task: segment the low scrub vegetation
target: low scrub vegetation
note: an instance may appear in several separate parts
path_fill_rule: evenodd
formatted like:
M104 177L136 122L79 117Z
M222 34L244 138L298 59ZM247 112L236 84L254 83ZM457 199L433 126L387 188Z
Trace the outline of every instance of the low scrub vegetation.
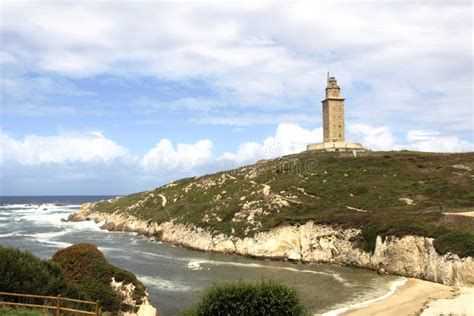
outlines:
M262 315L285 316L292 316L309 315L308 310L302 302L296 290L281 284L270 281L262 281L257 283L247 283L243 282L226 284L217 284L205 291L200 300L197 304L185 313L185 315L192 316L200 316L221 315L232 316L251 315L258 316Z
M142 283L138 281L134 274L109 264L101 252L93 244L77 244L57 252L51 261L40 259L28 252L0 246L0 289L4 292L50 296L60 295L65 297L93 301L100 300L102 310L111 312L130 311L134 307L122 304L118 295L111 287L110 283L113 276L118 283L124 280L125 284L131 283L135 285L135 290L132 297L139 305L145 293L145 289ZM36 304L56 304L42 299L30 298L18 298L5 296L1 299L17 302ZM85 307L75 304L71 305L67 307ZM11 313L19 311L12 308Z
M439 253L454 252L461 256L474 256L474 217L447 215L443 213L474 209L474 153L452 154L443 154L402 151L398 152L371 152L357 156L326 154L308 152L287 156L224 172L193 178L179 180L151 191L133 194L111 201L104 201L96 204L95 209L101 212L125 212L143 219L160 223L171 220L180 223L190 223L217 233L232 234L241 237L251 236L285 223L296 224L311 221L316 223L363 229L362 249L369 251L374 250L376 234L402 236L411 234L436 238L435 246Z
M60 266L53 262L40 259L28 252L0 246L0 288L3 292L7 292L53 296L61 295L72 298L83 298L78 290L65 276Z
M131 310L133 306L122 306L120 298L110 285L111 279L113 276L117 282L122 282L135 284L135 289L133 297L140 304L140 299L145 295L145 289L142 283L138 281L135 275L125 270L116 267L110 264L94 244L77 244L61 250L54 254L52 261L56 263L62 268L67 279L75 284L87 298L101 301L103 308L108 311Z

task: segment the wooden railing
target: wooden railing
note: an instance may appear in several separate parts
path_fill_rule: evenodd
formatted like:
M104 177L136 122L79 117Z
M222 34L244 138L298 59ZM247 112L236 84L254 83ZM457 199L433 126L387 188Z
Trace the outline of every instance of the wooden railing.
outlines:
M12 302L4 301L0 299L0 306L14 306L32 308L37 308L49 310L51 312L55 312L56 315L60 315L62 311L63 312L68 312L78 314L100 316L100 301L97 300L96 302L90 301L67 298L60 297L62 295L54 296L48 296L25 294L10 293L4 292L0 292L0 296L6 296L23 298L30 299L43 299L44 301L53 300L53 305L24 303ZM89 305L94 305L94 311L86 311L78 309L65 307L62 306L62 302L69 302L82 304Z

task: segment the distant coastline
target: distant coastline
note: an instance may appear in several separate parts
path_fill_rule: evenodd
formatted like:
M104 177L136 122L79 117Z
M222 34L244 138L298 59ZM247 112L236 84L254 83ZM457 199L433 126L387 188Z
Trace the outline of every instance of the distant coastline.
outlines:
M0 205L13 204L40 204L53 203L76 204L83 204L89 202L96 202L104 199L108 199L120 196L121 195L4 195L0 197Z

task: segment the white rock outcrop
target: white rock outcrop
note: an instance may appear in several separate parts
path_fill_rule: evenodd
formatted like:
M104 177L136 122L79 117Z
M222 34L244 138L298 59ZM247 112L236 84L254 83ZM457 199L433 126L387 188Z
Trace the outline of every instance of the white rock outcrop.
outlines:
M213 234L205 229L190 225L179 224L171 221L160 224L155 223L149 220L143 220L125 213L99 213L93 211L93 204L85 204L78 213L71 215L69 219L74 221L93 220L97 222L104 222L102 228L119 231L129 231L153 237L165 242L204 251L236 254L255 257L292 260L307 262L332 263L370 269L397 275L422 279L449 285L474 284L474 262L472 257L461 258L457 255L449 253L442 255L438 254L433 245L433 238L418 236L408 236L400 237L390 236L385 238L377 237L375 249L373 253L363 251L360 246L362 239L360 229L345 229L324 225L320 225L309 222L303 225L283 225L266 232L258 233L252 237L241 238L219 234Z
M123 281L117 282L113 276L110 284L112 288L119 296L122 304L126 304L138 309L136 313L132 312L122 312L121 315L124 316L157 316L157 310L151 305L149 300L149 296L147 292L145 292L145 296L141 298L141 303L139 304L133 298L133 294L135 290L135 285L131 283L126 283L125 285Z

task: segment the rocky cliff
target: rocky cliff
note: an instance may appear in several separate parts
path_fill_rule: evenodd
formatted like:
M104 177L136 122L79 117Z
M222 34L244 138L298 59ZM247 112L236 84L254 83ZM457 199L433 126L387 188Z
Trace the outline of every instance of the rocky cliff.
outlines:
M113 276L110 284L111 288L117 293L120 299L122 305L126 305L131 307L138 312L122 312L122 316L157 316L157 310L151 304L149 298L149 294L145 291L145 295L137 299L134 294L136 287L133 283L127 283L123 281L117 281Z
M175 223L173 220L160 223L142 219L124 212L107 213L95 211L95 204L85 204L78 213L71 215L69 220L76 221L92 220L102 224L101 228L117 231L128 231L152 237L162 241L204 251L227 253L264 258L281 259L305 262L332 263L376 270L380 272L423 279L448 285L474 284L474 263L471 256L462 258L449 252L443 255L438 254L433 245L434 238L409 235L401 237L389 236L385 237L377 236L374 252L366 251L361 249L362 233L361 229L316 224L312 221L297 225L283 224L264 232L260 232L250 237L242 237L212 232L206 229L190 224Z

